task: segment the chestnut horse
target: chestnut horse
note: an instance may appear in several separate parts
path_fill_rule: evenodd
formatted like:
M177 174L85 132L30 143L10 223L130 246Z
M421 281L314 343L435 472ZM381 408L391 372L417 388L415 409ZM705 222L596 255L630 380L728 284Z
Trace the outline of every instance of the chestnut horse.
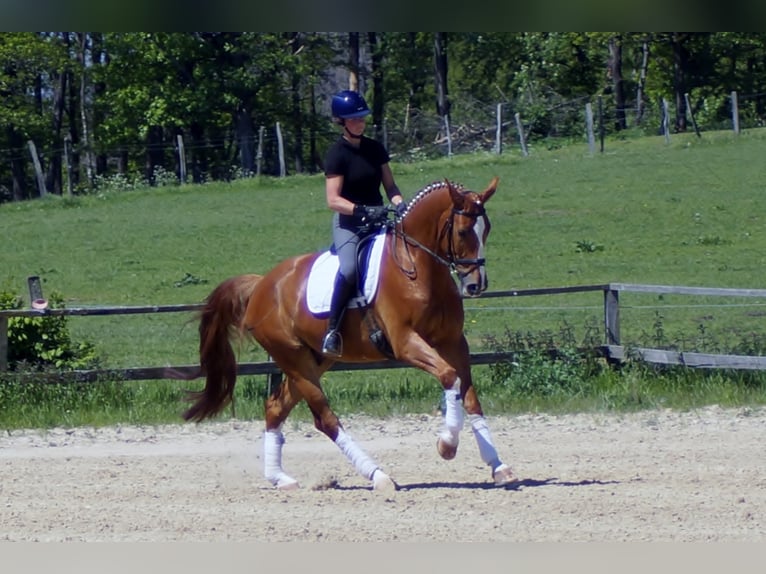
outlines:
M490 468L495 485L506 485L516 481L513 471L499 459L471 377L469 347L463 332L464 316L462 297L477 297L488 288L484 250L491 226L484 206L495 192L499 178L495 178L482 193L472 192L447 180L426 186L412 200L403 216L387 228L376 295L366 308L347 310L341 324L344 362L371 362L393 357L432 374L442 384L445 401L443 427L437 437L437 450L443 459L452 459L456 454L460 432L467 414L482 459ZM249 334L266 350L283 373L283 380L265 401L264 472L266 479L279 489L298 488L298 481L284 472L282 465L283 424L291 411L301 400L306 400L316 427L338 445L359 474L371 481L373 489L391 489L397 486L354 441L331 409L319 380L335 361L321 355L321 342L328 321L309 312L306 300L307 278L318 253L300 255L283 261L265 275L242 275L225 280L207 297L200 319L200 364L207 383L202 391L191 393L193 404L183 415L186 420L200 421L219 413L231 400L236 378L236 358L230 339ZM389 345L384 349L370 341L371 330L379 327Z

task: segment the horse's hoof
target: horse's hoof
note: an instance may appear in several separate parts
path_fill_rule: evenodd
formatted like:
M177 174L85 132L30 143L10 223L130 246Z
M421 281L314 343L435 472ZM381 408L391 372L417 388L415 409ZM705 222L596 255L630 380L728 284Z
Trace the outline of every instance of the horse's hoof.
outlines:
M285 476L278 479L275 486L278 490L285 491L296 490L300 488L298 481L289 476Z
M386 474L380 470L376 470L373 476L373 490L383 492L392 492L397 490L397 486L395 482Z
M437 441L437 450L440 456L445 460L449 460L453 459L456 455L457 451L457 445L451 445L447 443L440 437Z
M519 480L514 474L510 467L506 464L502 464L493 471L492 476L494 480L496 486L506 486L515 483Z

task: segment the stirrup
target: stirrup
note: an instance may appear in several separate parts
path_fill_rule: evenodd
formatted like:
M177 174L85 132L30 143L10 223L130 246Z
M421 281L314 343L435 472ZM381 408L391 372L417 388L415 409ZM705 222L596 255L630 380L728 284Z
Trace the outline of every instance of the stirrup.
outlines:
M337 330L329 330L324 338L322 346L322 353L327 356L334 357L340 357L342 354L342 338L340 334Z

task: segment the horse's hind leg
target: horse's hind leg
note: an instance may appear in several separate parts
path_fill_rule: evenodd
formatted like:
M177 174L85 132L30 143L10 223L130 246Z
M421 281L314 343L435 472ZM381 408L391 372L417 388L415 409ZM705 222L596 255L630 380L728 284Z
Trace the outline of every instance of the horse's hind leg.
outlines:
M301 396L296 396L295 390L291 386L288 377L284 377L280 385L267 397L265 410L266 428L264 434L264 476L275 487L285 490L294 489L299 487L298 481L284 472L282 465L282 451L285 440L282 431L283 423L289 413L300 400Z
M281 456L284 439L281 428L290 411L301 400L305 400L314 418L315 427L329 437L338 447L351 463L359 474L371 481L375 490L389 490L395 488L395 484L370 456L364 452L343 428L338 418L330 408L326 397L318 381L321 374L316 367L313 357L301 361L297 352L293 352L290 368L278 390L269 397L266 406L266 433L264 445L265 469L266 479L279 488L294 488L298 486L297 481L284 472L281 465ZM302 364L306 367L301 370L310 374L316 383L294 369Z
M379 466L352 438L345 430L336 415L331 409L324 393L319 385L305 381L312 386L306 392L304 396L313 415L316 428L324 433L334 442L360 475L371 481L375 490L393 490L397 487L387 474L383 472Z

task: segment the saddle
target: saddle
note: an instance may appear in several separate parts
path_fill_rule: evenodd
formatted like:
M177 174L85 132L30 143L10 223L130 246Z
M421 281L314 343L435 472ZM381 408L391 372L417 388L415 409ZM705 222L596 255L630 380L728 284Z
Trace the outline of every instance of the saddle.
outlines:
M377 292L383 250L386 234L384 229L379 232L362 240L357 251L359 277L357 283L357 293L350 298L346 308L367 308L372 303ZM306 300L309 311L319 317L329 314L336 274L339 268L339 259L333 247L321 253L311 267L307 281ZM395 358L391 346L381 329L370 313L364 313L364 319L370 333L370 339L379 351L390 358Z
M357 293L349 301L348 308L365 308L373 301L377 291L385 234L384 230L360 242L357 255L359 275ZM321 253L315 261L310 270L307 282L306 297L307 306L310 312L320 316L329 313L335 278L339 268L339 261L337 255L332 248Z

